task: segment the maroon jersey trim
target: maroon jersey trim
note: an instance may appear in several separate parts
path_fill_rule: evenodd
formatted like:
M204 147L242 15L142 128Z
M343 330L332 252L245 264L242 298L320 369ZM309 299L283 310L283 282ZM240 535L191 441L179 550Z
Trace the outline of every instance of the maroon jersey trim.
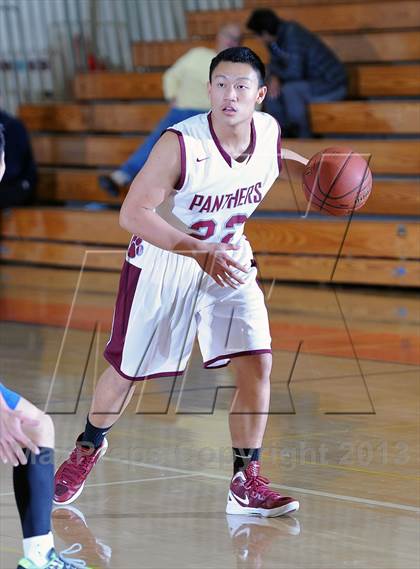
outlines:
M282 163L281 152L282 146L281 131L281 127L277 120L278 129L277 148L277 160L279 172L280 175L282 168Z
M180 190L183 186L185 182L186 174L186 154L185 143L182 132L173 128L168 128L167 131L174 132L178 137L180 147L181 157L181 173L179 178L175 186L175 190Z
M231 168L232 166L232 159L230 155L224 150L214 130L211 117L211 111L207 116L208 121L209 125L209 129L214 142L217 148L224 159ZM248 154L247 162L249 161L254 152L256 144L256 131L254 121L252 118L251 125L251 138L250 143L248 147L244 153Z

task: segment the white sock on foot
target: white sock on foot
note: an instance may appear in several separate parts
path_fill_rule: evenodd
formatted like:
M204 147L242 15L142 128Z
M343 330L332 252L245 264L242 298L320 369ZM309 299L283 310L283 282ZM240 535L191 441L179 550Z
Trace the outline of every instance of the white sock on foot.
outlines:
M40 567L46 564L48 552L54 547L54 542L52 532L50 532L47 534L23 539L23 543L24 557L28 558L35 564Z

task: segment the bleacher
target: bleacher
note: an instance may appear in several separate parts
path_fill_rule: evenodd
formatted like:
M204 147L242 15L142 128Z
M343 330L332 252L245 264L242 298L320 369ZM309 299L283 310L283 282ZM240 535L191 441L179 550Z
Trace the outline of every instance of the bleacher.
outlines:
M284 180L278 180L252 220L248 222L246 232L256 253L262 278L293 281L405 286L420 286L419 257L420 230L415 217L420 211L420 33L420 9L417 1L319 2L308 0L283 3L279 0L256 3L273 7L286 19L295 19L322 36L348 66L351 79L350 99L342 102L313 104L310 109L312 126L317 138L306 140L285 140L282 145L309 157L327 146L345 146L372 156L370 163L374 176L373 192L367 204L351 221L312 214L305 216L306 204L301 188ZM3 215L2 234L5 239L1 252L2 260L9 263L80 268L83 261L93 268L118 270L122 256L101 257L100 248L120 250L126 246L129 236L118 227L118 211L83 211L82 206L87 203L119 204L119 200L106 195L97 185L97 175L121 164L167 111L167 105L163 100L161 81L162 71L193 45L208 45L219 26L230 21L245 22L256 2L247 0L245 10L192 12L188 16L189 41L141 42L133 45L133 59L140 72L100 72L77 75L74 79L74 100L67 103L26 104L21 106L19 114L31 131L35 156L40 166L39 207L18 208ZM268 60L266 52L255 38L246 37L244 42ZM85 260L84 253L87 247L98 253Z

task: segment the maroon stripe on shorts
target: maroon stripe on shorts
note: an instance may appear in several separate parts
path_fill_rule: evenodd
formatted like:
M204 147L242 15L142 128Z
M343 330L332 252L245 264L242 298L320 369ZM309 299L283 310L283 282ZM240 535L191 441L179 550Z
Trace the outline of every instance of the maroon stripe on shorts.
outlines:
M185 370L181 371L165 372L158 372L151 374L143 376L130 376L124 373L118 368L113 364L113 362L106 358L113 367L115 368L119 375L128 380L133 381L143 381L158 378L168 377L174 378L183 375L185 372Z
M137 285L142 269L126 261L125 261L121 271L119 286L114 312L113 325L110 339L105 349L104 354L105 359L121 374L121 366L122 356L126 333L131 309Z
M212 359L207 361L203 364L204 368L214 369L228 365L229 364L224 364L212 367L208 367L212 364L220 360L227 359L231 359L236 357L253 355L267 353L272 353L272 349L259 349L257 350L251 350L232 353L218 356Z

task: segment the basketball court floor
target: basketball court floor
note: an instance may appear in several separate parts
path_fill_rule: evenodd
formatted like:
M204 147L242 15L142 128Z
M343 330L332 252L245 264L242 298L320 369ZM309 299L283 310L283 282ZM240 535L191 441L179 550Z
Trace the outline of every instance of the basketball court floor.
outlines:
M336 568L413 569L419 567L419 486L418 463L419 431L419 303L414 292L337 288L265 284L272 328L274 365L272 377L273 393L263 456L263 472L282 493L299 498L302 508L291 516L272 519L225 515L226 496L231 472L231 451L226 417L233 391L229 367L205 372L197 348L184 379L163 378L138 385L134 400L109 436L110 449L91 477L82 495L71 507L54 510L53 519L57 548L86 565L122 569L199 568ZM65 283L66 271L56 271L50 279L38 278L36 269L8 268L2 271L0 339L1 373L9 385L43 408L47 399L56 427L57 461L63 460L84 424L94 383L105 365L101 353L107 337L118 275L92 276L80 293L68 320L74 282ZM10 470L2 465L0 493L1 515L0 540L2 569L15 568L21 549L20 530L12 492Z

